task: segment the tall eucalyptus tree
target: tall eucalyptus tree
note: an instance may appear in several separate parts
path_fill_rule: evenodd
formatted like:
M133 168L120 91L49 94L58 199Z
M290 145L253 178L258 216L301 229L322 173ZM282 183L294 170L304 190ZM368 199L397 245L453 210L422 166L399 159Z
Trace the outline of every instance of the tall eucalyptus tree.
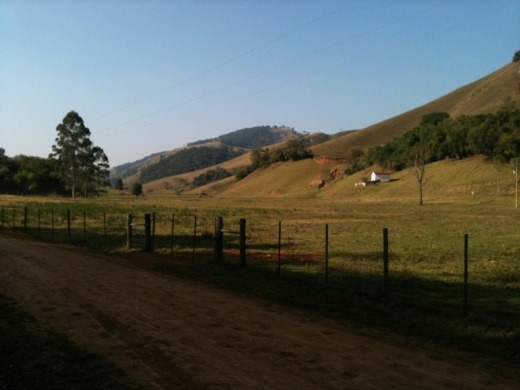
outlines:
M55 174L74 198L78 191L82 191L85 197L91 189L98 190L100 185L104 184L108 179L108 159L103 150L99 147L94 145L90 139L91 132L85 125L83 120L76 111L70 111L63 119L56 129L58 134L52 147L52 152L49 157L53 159L55 163Z

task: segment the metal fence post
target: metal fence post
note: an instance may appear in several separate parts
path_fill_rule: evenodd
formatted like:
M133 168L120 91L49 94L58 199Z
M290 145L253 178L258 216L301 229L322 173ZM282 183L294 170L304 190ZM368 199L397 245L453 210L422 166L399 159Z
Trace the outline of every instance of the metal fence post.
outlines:
M133 227L133 217L131 213L130 212L127 216L127 249L131 249L132 247Z
M389 258L388 251L389 253L388 232L388 228L384 228L383 231L383 261L384 283L384 294L386 295L388 292L389 266Z
M144 252L148 253L152 253L152 242L151 221L151 214L145 214L144 219L145 217L145 229L144 248Z
M246 219L240 219L240 265L245 267L246 263Z
M328 284L329 274L329 226L327 223L325 226L325 280L326 284Z
M464 237L464 286L463 307L463 313L465 317L467 316L468 312L468 234L465 234Z
M215 238L214 249L214 262L223 262L223 249L224 243L223 241L224 235L223 231L224 225L223 217L215 217L215 233L214 240Z

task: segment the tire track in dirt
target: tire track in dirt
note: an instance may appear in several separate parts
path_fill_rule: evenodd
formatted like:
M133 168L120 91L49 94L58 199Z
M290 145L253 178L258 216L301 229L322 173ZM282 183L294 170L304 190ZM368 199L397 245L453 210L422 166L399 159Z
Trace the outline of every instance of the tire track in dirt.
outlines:
M447 387L485 389L519 388L520 379L513 369L498 375L485 369L485 363L474 359L467 363L447 358L442 352L428 351L398 345L353 333L335 322L253 300L207 286L138 268L113 257L84 252L80 249L29 241L0 235L0 291L16 300L39 321L51 326L77 344L102 355L122 368L131 376L150 388L258 389L290 388L307 389L374 388L418 388L431 389Z

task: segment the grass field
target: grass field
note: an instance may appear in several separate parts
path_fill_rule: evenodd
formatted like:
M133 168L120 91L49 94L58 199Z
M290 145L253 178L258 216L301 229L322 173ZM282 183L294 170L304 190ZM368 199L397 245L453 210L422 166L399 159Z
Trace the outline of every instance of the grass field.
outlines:
M130 256L142 246L140 231L144 213L156 213L155 250L163 255L153 257L158 270L211 283L246 294L342 320L349 324L402 335L435 344L473 351L520 363L520 211L508 204L477 203L470 200L466 203L430 203L422 207L410 202L353 202L345 200L324 200L318 197L284 198L218 198L191 196L150 196L138 198L111 194L100 199L56 199L1 196L0 203L3 208L3 230L21 229L23 225L23 207L28 207L28 232L49 241L68 242L65 219L67 208L72 212L72 242L99 250ZM214 221L217 216L224 217L225 229L231 232L225 234L225 265L212 263ZM247 220L248 267L238 267L238 237L232 232L237 231L240 217ZM383 227L389 230L389 278L387 294L383 289ZM469 277L467 314L464 313L464 234L469 235ZM126 250L126 215L132 213L136 222L133 248ZM281 244L281 272L278 273L278 221L282 225ZM329 229L327 281L325 277L325 225ZM172 214L175 218L172 255L171 240ZM198 216L194 251L194 215ZM103 212L106 218L107 233L104 237ZM54 236L51 230L51 214L54 213ZM86 236L83 229L83 211L86 216ZM38 208L41 226L38 230Z

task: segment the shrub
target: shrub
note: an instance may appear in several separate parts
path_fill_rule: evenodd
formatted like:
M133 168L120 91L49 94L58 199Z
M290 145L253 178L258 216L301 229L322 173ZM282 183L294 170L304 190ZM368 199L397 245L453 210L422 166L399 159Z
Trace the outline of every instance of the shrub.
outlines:
M142 187L141 183L137 182L132 185L132 194L136 196L137 196L141 195L143 191L142 192Z

